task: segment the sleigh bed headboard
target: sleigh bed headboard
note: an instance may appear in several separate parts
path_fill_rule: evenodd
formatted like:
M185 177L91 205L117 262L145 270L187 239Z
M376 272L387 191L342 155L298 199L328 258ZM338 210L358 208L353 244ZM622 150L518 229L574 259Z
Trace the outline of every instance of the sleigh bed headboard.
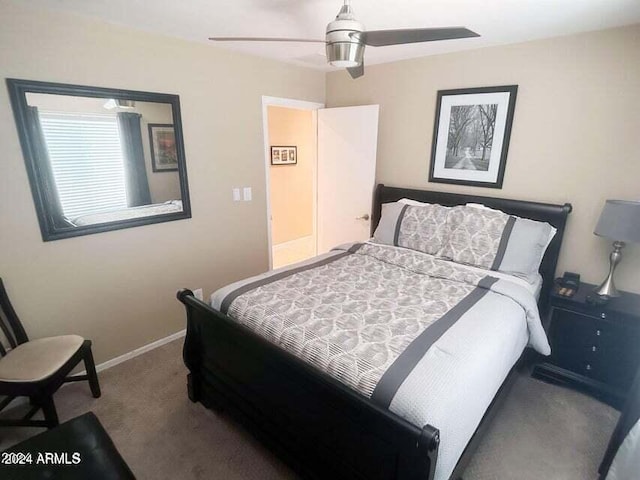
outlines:
M463 205L469 203L480 203L492 208L500 210L508 214L539 221L547 222L557 229L557 233L547 249L539 270L543 278L543 283L538 304L542 312L546 311L548 300L553 284L567 218L572 209L572 205L568 203L560 205L509 199L423 190L387 186L379 183L375 189L372 212L371 233L375 230L380 220L382 204L398 201L404 197L422 202L438 204L445 206Z

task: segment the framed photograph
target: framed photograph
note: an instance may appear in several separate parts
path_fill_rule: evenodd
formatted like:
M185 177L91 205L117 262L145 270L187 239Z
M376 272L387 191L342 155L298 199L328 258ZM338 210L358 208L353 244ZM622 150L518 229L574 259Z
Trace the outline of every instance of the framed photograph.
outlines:
M293 165L297 164L297 146L271 146L271 165Z
M493 188L502 188L517 93L517 85L438 91L429 178L431 182L479 186Z
M149 138L152 168L153 172L157 172L178 171L178 161L175 134L173 125L169 124L148 124Z

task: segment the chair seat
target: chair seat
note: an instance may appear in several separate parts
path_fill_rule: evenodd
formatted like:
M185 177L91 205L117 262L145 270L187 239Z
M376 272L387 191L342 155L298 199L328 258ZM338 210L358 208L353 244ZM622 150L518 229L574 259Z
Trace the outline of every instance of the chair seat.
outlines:
M77 335L65 335L63 336L50 337L29 341L17 346L0 359L0 381L7 382L34 382L43 380L57 372L79 349L85 340Z

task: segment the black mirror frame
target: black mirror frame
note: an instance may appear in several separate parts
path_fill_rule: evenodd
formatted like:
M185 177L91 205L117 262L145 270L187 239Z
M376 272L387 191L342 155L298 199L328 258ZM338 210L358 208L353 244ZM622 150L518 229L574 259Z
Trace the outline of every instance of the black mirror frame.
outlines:
M55 83L7 78L6 81L35 206L43 241L50 241L152 224L191 218L191 208L189 195L183 133L181 119L179 95ZM26 97L26 93L38 93L99 98L131 100L143 102L168 103L172 106L172 112L178 161L178 169L183 208L182 212L157 215L136 219L130 219L91 225L60 228L51 221L52 216L46 201L46 182L42 181L41 171L29 131L26 114L28 105Z

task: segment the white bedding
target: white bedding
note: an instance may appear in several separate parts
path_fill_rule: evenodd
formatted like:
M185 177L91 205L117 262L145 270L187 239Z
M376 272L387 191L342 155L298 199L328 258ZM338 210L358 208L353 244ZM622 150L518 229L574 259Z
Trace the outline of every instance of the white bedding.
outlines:
M511 302L510 309L497 312L487 309L485 315L473 318L467 317L460 320L430 349L414 371L415 373L404 382L390 407L391 411L400 415L413 423L422 422L439 428L441 439L435 480L445 480L449 478L459 458L507 375L522 353L529 339L526 321L513 321L523 315L520 306ZM476 307L486 306L486 298L477 302Z
M504 306L497 311L488 294L476 303L472 314L464 315L431 347L399 388L389 407L391 411L418 426L429 424L439 429L441 439L435 480L448 480L458 460L507 375L531 339L527 316L524 306L512 298L500 304ZM535 309L535 321L539 324L535 299L540 290L541 278L532 284L520 278L505 274L464 266L465 269L481 272L500 279L506 286L505 291L511 288L507 282L517 285L523 302ZM238 287L235 283L211 294L212 307L219 309L223 298L231 291ZM254 278L263 278L302 265L296 264ZM385 246L383 248L396 249L401 247ZM543 332L541 326L537 325L536 331ZM253 279L248 279L237 283L246 283ZM542 343L546 343L546 338L542 338Z
M441 439L435 480L447 480L500 387L526 347L529 339L526 321L514 322L515 318L523 315L520 306L512 302L510 311L497 312L487 309L485 315L478 318L464 317L453 326L427 353L416 369L415 373L404 382L389 409L415 424L429 424L439 429ZM542 286L542 278L539 274L532 283L516 276L466 265L455 264L471 271L482 271L489 275L511 282L523 287L537 299ZM487 303L485 299L478 302L477 307ZM390 246L384 248L403 248Z
M171 200L163 203L152 204L113 210L95 212L83 215L72 219L72 223L77 226L83 226L125 220L143 218L158 215L183 212L182 200Z
M456 265L473 272L481 272L487 275L509 281L523 287L533 295L538 300L541 291L543 280L542 276L539 273L525 280L524 278L497 271L486 270L474 266L456 263ZM379 247L390 248L404 249L403 247L388 245L384 245L374 241L371 239L366 243L371 243Z

